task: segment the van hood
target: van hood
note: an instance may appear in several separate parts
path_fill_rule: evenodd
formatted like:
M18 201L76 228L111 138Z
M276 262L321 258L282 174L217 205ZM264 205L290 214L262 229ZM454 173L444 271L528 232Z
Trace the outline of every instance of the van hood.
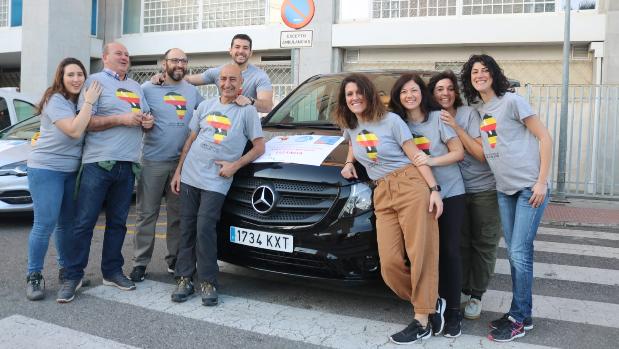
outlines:
M0 167L13 163L24 161L27 161L31 148L30 142L25 140L0 140Z

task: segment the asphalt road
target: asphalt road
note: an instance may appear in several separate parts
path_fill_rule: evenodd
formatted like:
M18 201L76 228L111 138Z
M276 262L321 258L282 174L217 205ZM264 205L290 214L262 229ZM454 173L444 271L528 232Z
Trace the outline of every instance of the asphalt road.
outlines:
M99 268L103 230L103 219L96 230L86 275L92 282L91 286L82 290L72 303L62 305L54 302L58 286L54 247L51 243L44 270L47 292L45 301L32 302L25 299L25 280L28 235L32 220L31 216L0 215L0 348L108 347L171 348L197 347L220 348L283 348L348 347L352 348L391 347L387 342L387 335L404 327L411 319L411 309L407 303L399 300L380 282L360 284L345 284L280 276L220 263L220 305L214 308L201 307L198 296L180 306L169 301L169 295L174 288L172 277L165 272L164 254L165 214L160 218L154 258L148 268L147 281L139 284L136 291L122 291L102 285ZM484 311L480 320L463 322L463 336L456 339L437 337L424 341L423 346L464 348L507 347L616 348L619 338L619 232L570 230L541 228L536 243L536 277L534 285L534 329L515 342L497 345L486 339L488 321L500 316L509 306L511 285L504 247L500 248L496 274L484 299ZM129 215L129 232L124 244L125 272L130 273L134 215Z

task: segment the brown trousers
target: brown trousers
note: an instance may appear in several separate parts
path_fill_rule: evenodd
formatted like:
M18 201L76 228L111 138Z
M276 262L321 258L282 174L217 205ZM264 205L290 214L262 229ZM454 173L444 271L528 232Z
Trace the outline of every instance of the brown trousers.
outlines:
M411 302L416 314L434 314L438 291L439 232L437 222L434 218L434 213L428 213L430 193L427 184L415 166L409 165L392 172L376 181L377 186L374 192L374 205L376 220L378 249L381 265L381 273L384 281L399 297Z

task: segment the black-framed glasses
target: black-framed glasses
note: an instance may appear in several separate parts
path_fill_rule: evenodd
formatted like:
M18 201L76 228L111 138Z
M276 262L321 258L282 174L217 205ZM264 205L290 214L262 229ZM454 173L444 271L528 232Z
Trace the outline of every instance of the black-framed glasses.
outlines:
M171 59L166 59L166 61L169 61L175 64L188 64L188 59L186 58L169 58Z

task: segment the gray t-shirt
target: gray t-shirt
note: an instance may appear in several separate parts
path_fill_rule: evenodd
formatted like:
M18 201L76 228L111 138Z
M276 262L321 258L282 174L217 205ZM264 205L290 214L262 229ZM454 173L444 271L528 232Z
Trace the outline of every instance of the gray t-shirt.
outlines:
M32 150L29 155L28 162L28 166L34 168L39 168L64 172L72 172L78 169L82 152L83 136L78 139L73 139L56 127L55 122L62 119L69 118L73 119L76 115L76 105L70 100L66 99L59 93L55 93L49 99L42 111L41 116L40 136L35 142Z
M84 94L87 87L96 79L101 85L103 90L98 100L93 107L93 117L103 117L134 112L149 112L149 107L144 98L143 92L139 84L131 79L119 80L105 72L99 72L91 75L86 81L79 98L78 111L84 102ZM110 160L138 162L142 143L142 130L140 126L134 127L118 126L102 131L87 132L85 138L82 163L91 163Z
M529 104L520 96L514 93L508 92L503 97L495 97L487 103L479 103L479 112L482 118L480 128L484 153L487 161L495 176L498 191L511 195L525 188L533 186L537 180L540 169L539 143L535 136L525 127L524 119L535 114Z
M440 120L440 111L433 111L428 114L428 120L421 123L417 123L407 122L412 134L417 147L432 157L438 157L447 154L449 150L446 144L452 138L457 137L455 131L450 127ZM463 179L458 165L454 163L446 166L435 166L431 167L434 176L437 182L441 187L441 198L448 198L465 193Z
M183 80L179 84L171 85L157 85L147 82L142 85L143 92L154 119L154 125L152 129L145 133L142 158L151 161L171 161L178 160L184 143L189 133L189 123L198 104L204 100L196 87Z
M204 101L199 105L192 118L189 127L191 131L197 133L197 137L194 141L185 159L182 169L181 182L205 190L217 192L226 195L229 189L233 179L219 176L220 166L213 162L217 160L236 161L241 157L248 140L252 141L263 136L260 121L255 107L249 105L242 107L234 103L226 104L221 104L218 97Z
M257 92L264 91L272 91L272 84L267 74L262 70L251 64L248 64L247 69L242 72L243 81L242 88L242 95L253 98L257 98ZM221 67L207 69L202 75L205 84L217 84Z
M492 172L488 164L479 162L475 157L470 154L465 150L464 159L458 163L461 172L465 187L466 193L477 193L496 189L496 183ZM480 130L480 118L479 114L474 108L467 106L462 106L457 109L455 118L458 125L463 128L468 135L475 139L481 137Z
M411 163L410 159L407 157L402 148L402 144L406 141L412 138L410 131L403 120L396 114L388 112L379 122L359 122L358 126L354 129L344 129L344 136L352 145L353 152L355 159L365 167L369 177L373 180L379 179L390 173Z

